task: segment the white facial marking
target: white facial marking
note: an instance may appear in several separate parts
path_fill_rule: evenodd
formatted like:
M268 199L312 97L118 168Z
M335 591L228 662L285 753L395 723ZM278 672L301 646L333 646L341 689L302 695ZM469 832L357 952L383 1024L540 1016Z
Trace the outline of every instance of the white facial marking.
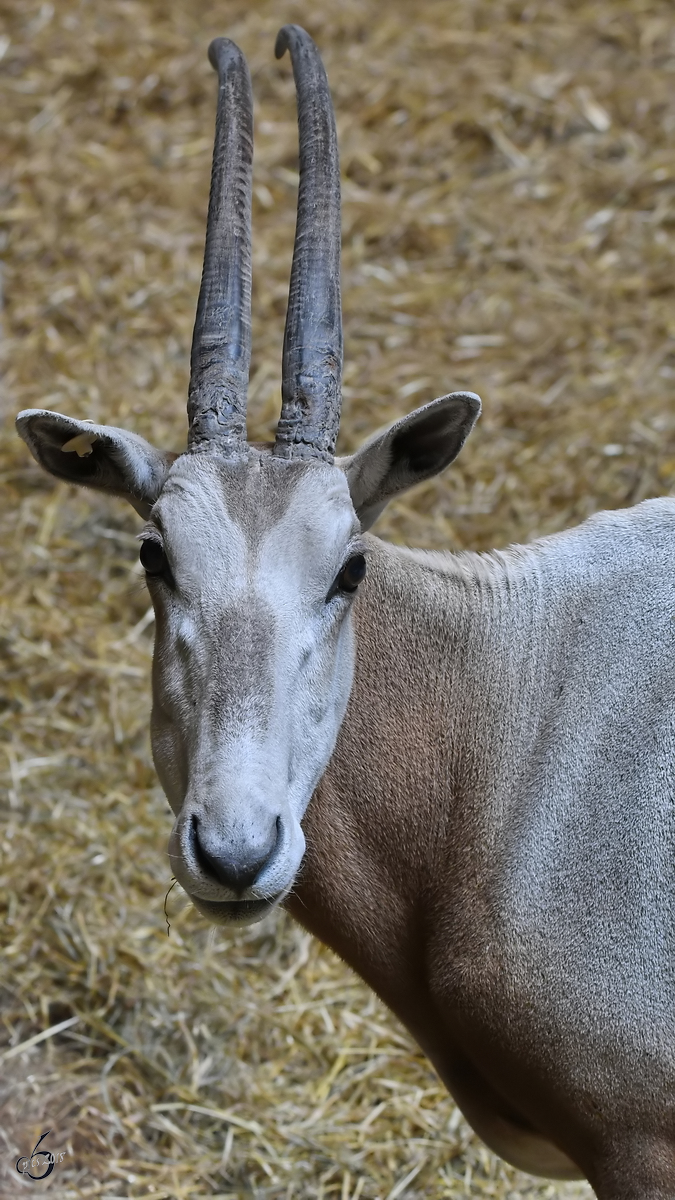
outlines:
M173 466L146 533L165 547L166 577L149 578L157 617L153 688L153 751L160 779L177 818L168 848L174 873L204 913L221 920L255 919L290 889L305 850L300 820L332 752L351 688L354 654L349 597L339 591L327 602L330 587L349 556L361 550L358 526L343 473L337 468L317 463L288 463L252 450L249 463L228 463L211 456L186 456Z

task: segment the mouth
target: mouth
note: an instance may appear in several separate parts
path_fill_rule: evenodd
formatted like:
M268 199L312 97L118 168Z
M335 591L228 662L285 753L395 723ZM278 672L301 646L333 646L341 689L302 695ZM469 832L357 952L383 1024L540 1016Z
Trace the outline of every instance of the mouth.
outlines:
M261 920L265 916L276 906L278 900L261 900L224 902L205 900L188 893L190 899L199 912L214 923L223 925L242 924L251 924Z

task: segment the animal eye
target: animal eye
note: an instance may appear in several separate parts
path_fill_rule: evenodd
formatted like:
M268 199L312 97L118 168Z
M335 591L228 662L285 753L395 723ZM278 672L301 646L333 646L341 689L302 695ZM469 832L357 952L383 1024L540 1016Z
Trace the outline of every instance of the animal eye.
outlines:
M334 590L340 590L349 593L355 592L358 586L364 578L366 573L366 560L363 554L357 554L350 558L343 568L335 581Z
M153 539L147 539L142 542L140 549L140 561L146 572L151 575L159 575L164 572L166 565L166 561L164 551L159 542Z

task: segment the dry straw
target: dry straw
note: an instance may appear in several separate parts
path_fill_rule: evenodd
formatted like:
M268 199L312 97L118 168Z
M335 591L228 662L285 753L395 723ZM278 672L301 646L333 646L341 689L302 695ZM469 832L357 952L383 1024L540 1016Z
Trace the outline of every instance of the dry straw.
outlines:
M254 343L250 433L268 436L278 411L280 354L297 185L294 99L288 63L273 59L274 34L287 20L305 23L323 50L336 101L344 177L345 449L381 424L441 392L467 386L484 396L485 416L457 466L394 506L380 524L383 535L433 547L487 547L561 528L596 510L667 492L675 481L675 366L674 247L675 28L670 0L416 0L264 0L53 0L8 0L3 9L0 216L4 274L1 596L2 941L0 1151L5 1196L194 1198L207 1196L288 1198L509 1197L589 1194L520 1176L490 1156L470 1132L407 1035L344 966L281 916L237 935L213 934L173 890L167 939L162 903L170 879L165 850L171 820L152 771L147 736L152 625L135 549L136 518L122 506L56 486L34 466L8 424L14 411L32 404L126 425L172 448L184 444L187 356L201 262L215 93L205 47L215 34L234 36L252 63L256 104ZM12 1164L49 1127L48 1148L68 1151L45 1184L22 1183Z

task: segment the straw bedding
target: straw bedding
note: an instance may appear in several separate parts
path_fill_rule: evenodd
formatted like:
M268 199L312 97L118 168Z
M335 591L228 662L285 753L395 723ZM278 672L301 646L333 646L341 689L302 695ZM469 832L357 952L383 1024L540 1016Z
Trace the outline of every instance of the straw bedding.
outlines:
M46 1189L62 1197L335 1197L528 1197L589 1195L584 1185L555 1186L520 1175L493 1158L472 1135L411 1040L345 966L280 915L234 936L211 932L175 889L169 898L170 937L161 907L170 878L165 849L171 821L152 769L147 738L152 625L135 547L136 517L122 505L56 485L37 470L9 424L18 408L37 405L127 426L170 448L184 445L187 357L201 263L215 94L205 49L212 35L232 35L250 59L256 102L254 341L250 408L251 436L268 437L278 412L280 351L297 193L294 96L288 61L273 61L274 33L289 19L305 24L321 46L335 95L344 181L345 406L341 446L349 450L374 428L448 389L470 387L484 397L485 416L453 469L392 506L379 525L383 537L431 547L489 547L562 528L597 510L668 492L675 483L674 159L675 23L666 0L416 0L301 0L80 0L6 0L1 7L0 236L4 265L0 645L1 800L0 1187L9 1198ZM49 1128L48 1148L67 1152L44 1185L21 1181L12 1164ZM70 1020L65 1029L21 1050L36 1035Z

